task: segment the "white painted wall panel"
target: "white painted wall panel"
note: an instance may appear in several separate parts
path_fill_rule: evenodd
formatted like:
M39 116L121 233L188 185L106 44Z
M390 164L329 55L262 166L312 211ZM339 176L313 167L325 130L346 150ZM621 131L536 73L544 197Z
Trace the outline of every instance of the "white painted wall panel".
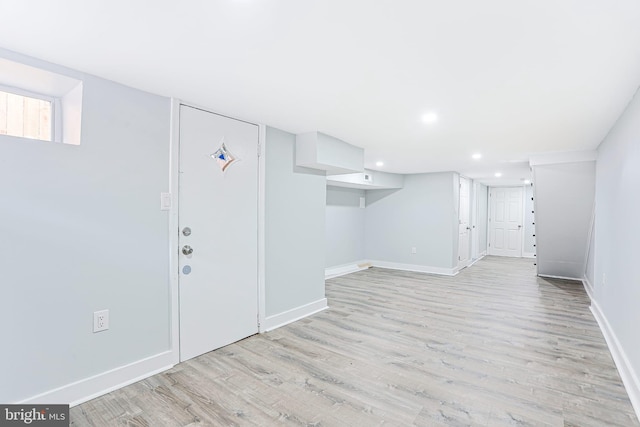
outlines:
M367 259L440 268L452 268L457 265L458 237L458 174L448 172L444 173L405 175L403 190L380 190L367 192L367 204L365 220L365 228L366 238L365 251ZM416 247L416 254L411 253L411 247Z
M268 126L265 145L266 179L265 233L266 305L266 316L272 316L325 298L324 285L324 260L326 181L324 172L295 167L296 136Z
M534 166L536 233L538 274L581 279L584 274L586 263L586 250L588 243L595 192L595 161L585 161L583 162L555 164Z
M170 100L100 79L30 59L30 63L84 80L81 146L3 137L0 141L0 191L3 200L0 212L0 265L4 308L0 312L0 331L6 344L0 354L0 402L18 401L169 350L169 313L168 212L159 210L159 194L168 190ZM93 311L110 309L110 329L96 334L92 333Z
M365 209L359 207L360 198L365 196L365 190L332 187L327 187L327 194L326 211L325 266L332 267L362 261L365 257L364 245L365 239Z
M640 194L637 189L640 181L640 94L636 93L634 98L598 150L596 181L596 192L594 272L590 279L594 287L595 298L619 343L621 351L625 353L629 369L635 371L635 388L627 387L633 402L635 396L636 413L640 413L640 341L638 337L638 327L640 321L640 271L638 264L640 257L640 228L637 223L640 216ZM627 380L634 381L630 376L626 376Z

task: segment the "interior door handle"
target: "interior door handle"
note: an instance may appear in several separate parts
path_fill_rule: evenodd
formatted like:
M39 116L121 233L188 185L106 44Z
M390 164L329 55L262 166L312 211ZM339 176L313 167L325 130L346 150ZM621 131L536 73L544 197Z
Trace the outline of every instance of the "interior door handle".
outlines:
M185 245L182 249L182 253L186 256L191 255L193 252L193 248L188 245Z

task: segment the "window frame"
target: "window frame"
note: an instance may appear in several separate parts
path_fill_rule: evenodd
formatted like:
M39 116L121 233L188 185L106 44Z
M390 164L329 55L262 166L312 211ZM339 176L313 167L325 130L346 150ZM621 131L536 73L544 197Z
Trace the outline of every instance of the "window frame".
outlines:
M45 142L62 142L62 117L61 98L43 94L16 87L0 84L0 91L24 97L27 97L41 100L49 102L51 106L51 139L49 140L34 138L30 138L22 136L8 135L0 135L1 136L7 136Z

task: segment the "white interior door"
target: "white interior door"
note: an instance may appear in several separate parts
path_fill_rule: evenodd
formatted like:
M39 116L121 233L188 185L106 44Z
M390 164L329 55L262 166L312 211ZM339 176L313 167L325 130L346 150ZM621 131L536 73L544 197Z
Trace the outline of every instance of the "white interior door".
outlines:
M183 105L180 109L179 210L179 276L180 360L186 360L239 340L258 332L258 261L257 257L258 197L258 126ZM224 145L227 151L220 151Z
M471 238L470 255L471 261L478 259L479 255L478 226L477 228L478 220L478 184L474 182L471 186L472 191L471 192L470 204L471 206L471 217L470 221L471 225Z
M523 213L523 187L495 187L490 189L489 241L488 254L502 256L521 257L522 253Z
M467 266L470 261L469 251L470 249L470 184L468 179L460 177L459 194L459 246L458 267L461 268Z

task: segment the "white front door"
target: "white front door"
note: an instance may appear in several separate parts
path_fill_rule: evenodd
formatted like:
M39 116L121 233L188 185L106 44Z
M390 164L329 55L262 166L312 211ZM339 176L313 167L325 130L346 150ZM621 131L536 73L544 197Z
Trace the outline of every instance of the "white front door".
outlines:
M488 254L502 256L521 257L522 251L523 199L523 191L522 187L505 188L499 187L490 188L489 241Z
M460 177L459 194L459 246L458 267L461 268L467 266L470 261L469 253L470 245L470 184L468 179Z
M183 361L258 333L258 258L257 230L258 224L258 126L181 104L180 111L179 195L179 287L180 357Z

